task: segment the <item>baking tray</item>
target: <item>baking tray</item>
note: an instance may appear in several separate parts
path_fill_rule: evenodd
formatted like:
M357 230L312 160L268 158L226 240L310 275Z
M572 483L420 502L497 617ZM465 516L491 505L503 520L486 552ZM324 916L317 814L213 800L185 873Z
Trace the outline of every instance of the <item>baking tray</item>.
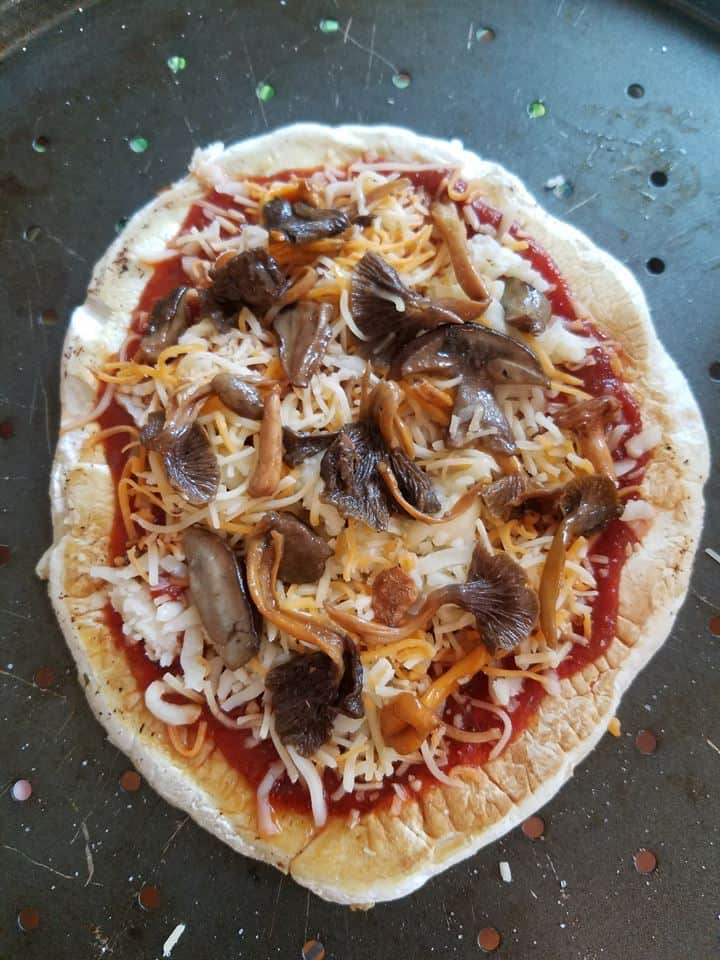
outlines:
M185 924L171 958L300 957L303 942L317 938L331 958L478 957L478 930L491 925L502 934L499 958L582 959L713 957L718 955L720 739L717 641L708 624L718 612L720 568L701 548L688 600L666 645L631 688L620 709L621 737L607 737L544 811L545 836L533 842L517 830L408 898L364 913L325 904L273 870L234 854L143 786L133 793L118 783L128 764L92 717L34 566L50 539L47 479L58 423L58 370L63 333L71 307L83 299L91 268L126 216L182 173L193 147L219 139L230 142L291 121L391 122L439 137L454 137L518 173L551 211L583 229L636 272L646 290L660 335L692 384L716 442L720 407L717 212L720 195L720 130L717 34L662 5L602 0L356 2L300 0L107 1L83 6L46 2L0 3L0 209L2 349L0 356L0 541L10 552L0 550L0 682L3 726L0 746L0 958L158 958L171 931ZM708 486L709 518L701 546L720 549L717 477ZM636 873L632 855L641 847L657 854L656 872ZM644 727L657 734L657 752L641 756L634 739ZM34 794L25 804L12 800L9 787L20 777L30 780ZM20 909L36 909L39 927L22 933L15 918ZM137 895L144 886L158 888L156 909L142 910ZM512 883L500 880L499 861L510 863ZM257 84L272 86L274 97L258 100ZM146 138L147 150L133 153L129 141ZM185 70L171 71L170 57L184 57Z

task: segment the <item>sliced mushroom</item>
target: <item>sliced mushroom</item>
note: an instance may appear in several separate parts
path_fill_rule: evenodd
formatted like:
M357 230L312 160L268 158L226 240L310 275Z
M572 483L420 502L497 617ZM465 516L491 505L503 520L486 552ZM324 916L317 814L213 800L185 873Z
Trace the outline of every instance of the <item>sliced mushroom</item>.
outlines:
M390 334L400 334L404 337L411 336L421 330L436 327L440 324L459 324L463 322L456 314L405 286L397 273L384 259L373 251L364 255L353 271L350 297L352 316L363 336L370 340L378 340Z
M368 420L343 426L328 448L321 462L320 473L325 485L323 499L335 506L342 515L360 520L375 530L387 530L390 513L397 509L378 470L379 463L385 463L395 476L405 499L427 513L440 508L430 478L400 450L388 451L378 427Z
M521 331L535 335L541 334L547 327L551 319L551 307L549 299L541 292L526 282L516 278L504 277L505 284L501 304L504 310L505 322Z
M244 418L258 420L262 418L264 407L261 395L257 387L238 376L228 373L221 373L214 377L210 385L211 390L229 410Z
M272 529L263 534L254 533L246 542L246 571L248 588L254 604L261 615L291 637L324 653L335 663L338 671L343 670L344 636L313 615L281 609L278 603L276 589L277 572L282 560L284 537L277 531Z
M204 628L212 645L227 667L235 670L249 661L258 650L259 640L255 612L249 600L237 560L229 545L218 535L203 527L193 526L183 531L182 540L188 568L191 598L198 610Z
M528 582L524 569L506 554L490 555L482 545L477 544L474 551L466 582L462 584L451 584L435 589L428 595L419 611L394 628L365 621L337 608L328 608L328 614L336 623L353 632L390 641L404 639L418 630L426 629L439 608L445 604L454 604L473 614L484 644L492 652L513 650L528 637L538 616L538 599Z
M284 199L279 198L264 204L262 210L263 222L266 229L282 232L293 245L312 242L342 233L351 226L350 220L345 212L337 209L321 209L304 202L291 203Z
M354 718L361 718L364 712L360 695L362 687L362 666L351 639L344 637L343 670L339 676L336 664L325 653L293 654L289 660L272 668L266 677L266 687L271 692L276 731L282 742L295 748L301 756L310 757L329 739L335 715L342 713Z
M489 303L489 296L486 284L475 268L471 258L468 245L466 228L460 219L455 203L436 203L431 206L431 214L434 223L446 244L456 278L464 293L472 300L485 301L486 307Z
M501 477L484 487L481 493L482 500L489 513L496 518L507 520L521 507L527 504L535 505L550 509L558 493L558 488L546 488L536 483L523 471L517 471Z
M418 594L417 588L411 577L399 566L394 566L380 572L375 578L372 585L372 605L375 619L388 626L397 626L415 602Z
M527 347L515 340L477 324L467 323L461 326L447 325L426 333L400 348L393 358L391 374L395 379L426 373L462 376L462 381L457 390L447 439L450 446L460 447L476 439L492 451L504 454L515 453L516 446L510 427L496 400L492 389L494 385L505 383L548 385L548 381L537 358Z
M196 293L188 286L179 286L167 296L154 304L146 330L140 341L137 357L138 361L148 363L155 363L163 350L176 344L191 322L190 300Z
M615 484L608 476L594 475L574 480L567 484L559 498L558 505L562 519L555 534L543 568L539 590L540 602L540 625L548 646L553 647L557 644L558 636L556 617L556 607L567 551L573 542L580 536L587 537L602 530L613 520L621 516L623 509Z
M403 397L402 390L394 381L380 381L374 388L367 401L367 415L372 417L377 424L388 448L392 450L400 448L411 458L414 454L414 445L410 431L400 416L399 410Z
M300 301L281 310L274 319L273 328L278 337L280 359L290 382L295 386L305 387L312 376L319 368L331 337L332 308L329 304L310 301Z
M244 305L263 316L283 294L289 285L289 279L271 255L261 247L238 254L211 270L211 284L209 292L215 302L225 310L237 310Z
M150 414L140 434L140 442L147 448L161 454L168 480L190 504L199 505L212 501L217 494L220 476L218 462L204 429L192 419L190 415L166 422L165 414L161 411Z
M283 460L290 467L295 467L311 457L327 450L337 436L337 432L299 433L285 426L282 433L283 445Z
M293 514L285 511L271 511L264 516L256 528L256 533L265 533L271 530L279 532L283 537L283 555L277 571L279 579L288 583L316 583L324 572L326 560L334 554L328 543L307 524Z
M606 429L607 425L617 419L620 409L620 402L614 396L601 396L569 405L555 415L556 425L572 430L577 434L580 453L591 462L598 473L614 479L616 474L613 458L607 442Z
M269 497L275 492L282 476L282 462L283 448L280 395L278 387L274 387L266 397L258 438L258 451L256 465L248 487L248 494L254 498Z

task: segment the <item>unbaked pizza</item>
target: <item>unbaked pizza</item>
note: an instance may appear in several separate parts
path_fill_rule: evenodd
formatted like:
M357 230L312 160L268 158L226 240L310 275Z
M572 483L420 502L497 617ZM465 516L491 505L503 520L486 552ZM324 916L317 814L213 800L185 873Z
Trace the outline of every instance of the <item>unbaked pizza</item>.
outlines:
M400 897L516 825L550 797L607 729L623 690L664 640L683 597L701 524L708 451L702 421L685 381L656 338L640 288L627 270L576 230L545 214L515 177L460 147L393 128L297 125L225 149L220 143L194 154L188 175L134 216L96 268L85 304L73 313L62 359L62 430L51 483L55 542L40 565L91 705L106 730L158 792L238 851L273 864L325 898L356 905Z

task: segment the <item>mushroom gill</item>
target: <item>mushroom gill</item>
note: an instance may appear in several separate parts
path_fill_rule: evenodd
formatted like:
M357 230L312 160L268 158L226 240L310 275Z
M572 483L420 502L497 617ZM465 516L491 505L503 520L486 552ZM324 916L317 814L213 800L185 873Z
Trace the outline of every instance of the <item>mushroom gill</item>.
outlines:
M443 325L407 343L396 352L392 362L391 375L395 380L425 373L463 377L456 393L447 439L448 445L455 448L464 446L476 440L493 452L504 454L514 454L516 446L511 429L494 395L493 386L509 383L548 386L548 381L536 356L524 345L509 337L477 324L466 323L461 326Z
M260 247L244 252L225 260L211 270L211 283L207 293L224 311L231 311L246 306L262 317L285 292L290 282L288 277L269 253Z
M319 368L331 337L332 308L329 304L310 301L299 301L281 310L274 318L273 328L278 338L280 360L291 384L300 387L306 387L310 379Z
M551 647L557 646L558 635L556 615L556 608L567 552L572 543L580 536L587 537L604 529L612 520L620 517L623 509L616 487L611 479L603 475L593 475L571 481L565 486L557 502L561 518L543 567L539 590L540 604L540 625L547 644Z

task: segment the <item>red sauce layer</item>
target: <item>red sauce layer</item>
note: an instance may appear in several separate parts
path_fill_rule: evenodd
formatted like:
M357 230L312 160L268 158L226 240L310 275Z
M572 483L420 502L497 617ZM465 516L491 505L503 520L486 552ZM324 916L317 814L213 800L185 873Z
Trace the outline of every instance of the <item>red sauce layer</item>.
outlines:
M593 555L607 557L607 564L594 564L598 595L593 603L591 636L587 645L576 644L557 670L561 678L570 676L600 658L614 638L617 619L621 571L635 538L629 526L615 520L593 544ZM271 740L249 745L247 732L230 730L219 723L206 706L204 714L211 735L227 762L242 773L254 790L278 756ZM591 362L573 373L582 380L585 391L593 396L614 395L622 405L623 417L630 428L625 439L637 434L642 428L640 409L622 379L613 368L612 355L599 345L591 351ZM424 764L419 764L385 782L378 790L346 795L334 802L329 800L341 782L335 771L325 771L324 782L331 812L340 815L389 805L394 797L393 783L404 785L410 794L434 781ZM548 293L554 313L576 322L577 315L565 280L550 255L513 225L509 232L529 245L521 254L555 288ZM133 318L133 328L141 333L154 303L187 281L179 257L159 263L145 286ZM166 672L146 657L141 644L127 644L122 631L122 619L108 603L104 614L107 627L142 690ZM544 685L527 680L513 704L511 743L530 725L545 694ZM488 711L466 704L462 709L452 698L446 705L443 719L453 724L461 712L464 730L484 731L502 725L500 718ZM309 812L309 798L301 783L292 784L285 776L272 790L270 801L281 809ZM447 770L462 764L479 766L486 762L494 744L471 744L450 740ZM115 483L119 480L126 458L127 434L121 433L104 440L105 454ZM416 186L436 195L446 174L441 170L404 173ZM117 505L110 543L110 559L126 554L126 536ZM113 401L99 419L101 429L133 422L122 406ZM462 694L481 701L489 701L488 678L479 673L463 689ZM502 212L477 199L471 204L481 222L497 227L502 219ZM209 222L199 205L192 206L181 226L181 233ZM233 206L231 197L212 190L203 201L225 209ZM312 169L275 174L271 179L283 181L310 176ZM618 460L626 455L622 443L614 455ZM177 589L170 585L162 590L177 596ZM588 335L597 335L589 321L586 325ZM247 178L262 184L271 178ZM638 464L642 468L649 458L647 454Z

